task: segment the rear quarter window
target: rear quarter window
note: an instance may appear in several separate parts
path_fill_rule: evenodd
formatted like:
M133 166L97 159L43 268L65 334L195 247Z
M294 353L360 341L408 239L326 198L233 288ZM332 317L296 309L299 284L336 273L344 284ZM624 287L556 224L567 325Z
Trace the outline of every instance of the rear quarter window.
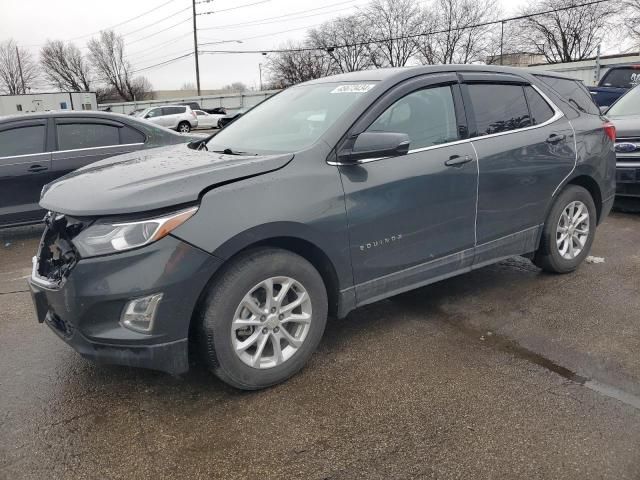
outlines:
M573 107L582 112L596 115L600 115L600 111L594 102L590 94L581 82L574 80L549 76L543 75L535 75L538 79Z

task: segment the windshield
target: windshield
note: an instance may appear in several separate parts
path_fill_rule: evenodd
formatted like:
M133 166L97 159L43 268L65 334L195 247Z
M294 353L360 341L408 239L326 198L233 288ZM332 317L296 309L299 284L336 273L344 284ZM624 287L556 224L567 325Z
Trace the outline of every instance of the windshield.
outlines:
M337 119L359 98L374 86L374 82L369 81L365 83L325 83L292 87L256 106L221 131L208 142L207 149L213 151L231 151L235 153L277 153L298 151L311 145L320 138Z
M601 82L601 86L621 88L633 88L640 83L640 68L633 66L635 67L616 68L609 70Z
M621 116L640 115L640 87L636 87L629 91L616 102L614 104L606 113L607 116Z

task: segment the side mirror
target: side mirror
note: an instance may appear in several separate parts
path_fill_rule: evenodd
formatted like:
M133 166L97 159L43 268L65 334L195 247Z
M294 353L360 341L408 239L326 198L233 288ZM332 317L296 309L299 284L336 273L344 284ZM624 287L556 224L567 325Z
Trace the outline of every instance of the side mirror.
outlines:
M404 133L386 132L363 132L356 137L349 140L346 147L339 153L338 158L339 162L344 163L358 163L364 160L385 157L392 157L404 155L408 153L410 145L410 139L408 135Z

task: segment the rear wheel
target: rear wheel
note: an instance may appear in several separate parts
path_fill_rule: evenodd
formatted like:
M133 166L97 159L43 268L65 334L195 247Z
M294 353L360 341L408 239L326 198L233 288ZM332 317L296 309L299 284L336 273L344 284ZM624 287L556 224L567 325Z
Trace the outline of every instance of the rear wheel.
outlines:
M594 239L597 220L596 211L593 199L588 191L582 187L575 185L569 185L557 198L544 225L540 246L534 257L534 263L546 271L557 273L566 273L575 270L586 257L589 252Z
M314 267L305 259L293 253L280 249L262 248L248 252L231 263L210 288L201 320L199 340L205 361L213 372L222 380L237 388L251 390L263 388L282 382L301 369L317 347L325 328L327 316L327 294L322 278Z
M191 130L191 125L188 123L190 122L182 121L184 122L180 122L178 126L177 131L181 133L189 133Z

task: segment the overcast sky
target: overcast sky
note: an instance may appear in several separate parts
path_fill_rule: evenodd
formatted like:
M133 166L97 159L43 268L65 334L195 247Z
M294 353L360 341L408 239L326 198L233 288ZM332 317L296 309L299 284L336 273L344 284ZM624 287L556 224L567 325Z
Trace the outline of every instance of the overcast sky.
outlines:
M193 35L191 15L191 0L55 0L1 0L0 15L0 41L12 38L37 56L41 45L48 39L71 40L86 52L86 42L101 30L112 27L125 38L125 51L135 70L159 63L193 51ZM302 39L306 30L337 16L355 13L369 0L214 0L197 4L197 12L216 12L211 14L197 16L200 49L250 50L276 48L289 39ZM200 55L201 85L203 89L216 89L235 81L241 81L251 87L257 87L259 80L259 65L266 58L259 54ZM178 89L185 83L195 83L194 60L192 55L174 63L139 72L148 77L155 89ZM501 0L505 15L513 14L526 0ZM206 46L202 44L209 42L229 42ZM138 18L131 19L151 10Z

